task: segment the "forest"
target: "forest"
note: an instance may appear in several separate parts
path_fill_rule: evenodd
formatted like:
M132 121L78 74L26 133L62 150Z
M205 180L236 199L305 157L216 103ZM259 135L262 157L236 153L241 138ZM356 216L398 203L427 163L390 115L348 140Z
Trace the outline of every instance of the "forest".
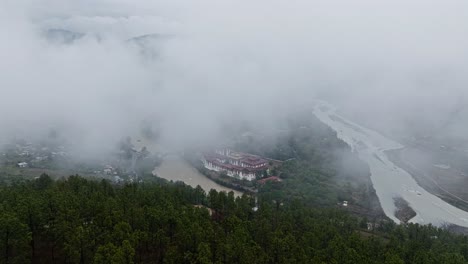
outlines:
M33 180L22 180L0 187L0 263L466 263L468 258L468 240L466 236L460 236L432 226L422 226L413 224L398 225L386 221L370 232L365 224L342 210L310 207L299 200L280 202L260 197L256 203L254 196L235 197L233 193L211 191L207 194L200 188L193 188L181 183L171 183L161 180L136 184L113 185L105 180L86 179L79 176L72 176L54 181L45 174Z
M284 161L281 166L271 171L272 175L280 176L283 181L279 184L265 185L258 189L260 193L274 199L284 201L291 201L295 199L299 199L310 206L330 207L348 200L355 210L363 211L376 217L381 218L383 214L370 179L370 172L368 166L362 161L358 157L345 142L338 138L336 132L316 118L310 110L304 110L289 116L277 125L284 133L276 133L270 137L264 135L258 136L253 135L245 137L238 137L235 146L236 150L242 151Z

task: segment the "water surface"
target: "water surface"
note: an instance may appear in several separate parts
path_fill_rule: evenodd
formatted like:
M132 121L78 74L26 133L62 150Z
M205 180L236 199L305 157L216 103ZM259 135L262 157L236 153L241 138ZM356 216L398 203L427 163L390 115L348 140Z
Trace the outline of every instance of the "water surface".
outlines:
M382 207L386 215L397 223L400 222L394 215L396 208L393 197L400 197L406 200L410 207L418 214L409 222L424 224L432 224L438 226L445 224L454 224L468 228L468 213L447 203L438 197L428 192L419 185L410 174L389 160L385 151L388 150L399 149L405 146L384 136L375 131L363 127L338 114L335 107L325 102L319 102L314 109L314 113L321 121L325 123L337 132L337 136L348 144L354 151L358 153L359 157L369 165L371 173L371 179Z
M240 196L243 194L241 192L219 185L202 174L195 168L186 161L178 156L174 155L170 155L165 157L165 158L161 165L152 172L159 177L169 180L176 181L182 181L187 184L193 187L199 185L208 193L212 189L219 191L224 191L228 192L233 191L236 196Z

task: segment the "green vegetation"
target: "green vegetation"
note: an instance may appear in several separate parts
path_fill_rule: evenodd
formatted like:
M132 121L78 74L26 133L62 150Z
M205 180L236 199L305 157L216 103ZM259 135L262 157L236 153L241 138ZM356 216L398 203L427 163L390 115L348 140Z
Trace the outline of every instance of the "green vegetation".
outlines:
M282 204L268 200L260 200L258 212L253 211L254 199L247 196L235 198L233 193L211 191L206 195L201 188L192 188L180 183L171 184L161 181L151 183L114 186L105 180L94 181L75 176L53 182L47 175L42 175L39 179L0 186L0 263L141 263L458 263L465 263L468 258L468 239L431 226L408 225L398 226L391 223L383 223L371 233L359 227L365 225L344 212L332 209L313 209L297 201Z
M345 201L349 201L353 211L368 216L380 218L384 217L370 180L369 167L356 156L345 142L337 138L336 132L318 120L312 113L305 111L294 115L281 125L281 133L277 132L273 138L261 136L256 137L251 135L239 138L235 147L238 150L256 154L274 159L287 160L277 169L271 171L272 175L281 176L283 183L266 184L259 189L259 193L272 199L284 201L291 201L298 199L311 206L329 207Z
M336 133L310 115L298 116L287 121L277 138L257 137L250 134L237 140L235 149L286 161L269 173L281 177L283 181L256 185L221 175L216 177L200 169L214 180L234 188L254 191L255 186L259 188L256 198L246 195L235 198L233 193L211 191L207 194L200 187L192 188L182 183L172 183L156 178L150 172L160 157L144 158L150 154L143 150L133 166L143 183L113 185L108 181L71 176L54 181L46 174L32 180L41 171L37 168L25 169L14 167L15 162L0 168L0 263L308 263L468 263L468 238L432 226L408 225L396 225L382 216L379 204L371 185L367 166L356 157L345 143L337 138ZM130 164L135 151L127 139L122 144L121 159ZM336 204L345 200L349 202L348 210L337 209ZM79 172L91 172L97 168L82 167ZM58 175L52 170L46 170L47 173ZM193 165L200 161L194 158Z

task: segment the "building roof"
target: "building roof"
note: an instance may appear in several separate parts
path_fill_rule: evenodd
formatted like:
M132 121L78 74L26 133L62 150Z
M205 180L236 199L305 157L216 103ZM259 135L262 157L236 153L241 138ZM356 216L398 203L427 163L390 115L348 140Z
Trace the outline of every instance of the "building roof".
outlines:
M249 156L251 157L247 157L241 160L241 162L251 165L255 166L256 165L261 165L266 163L268 162L264 159L257 157Z
M224 155L217 151L203 153L203 156L206 161L211 163L223 169L231 171L240 172L249 172L253 173L264 170L268 168L268 161L261 157L254 155L246 153L230 151L225 155ZM235 165L232 163L236 163L239 162L244 166ZM225 162L227 160L230 162Z
M226 156L232 159L236 159L235 160L241 159L245 157L245 154L236 152L232 152L228 155Z
M244 167L231 164L227 164L219 161L219 159L206 157L206 161L211 163L226 170L236 171L241 172L255 172L263 170L266 167L252 168Z
M269 181L274 182L281 182L282 180L277 176L272 176L265 178L257 181L259 182L257 183L264 184Z

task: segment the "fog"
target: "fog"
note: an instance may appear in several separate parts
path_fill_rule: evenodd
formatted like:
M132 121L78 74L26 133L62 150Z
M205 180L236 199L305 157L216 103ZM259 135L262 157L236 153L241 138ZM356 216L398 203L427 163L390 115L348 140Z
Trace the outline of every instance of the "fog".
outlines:
M375 1L274 1L258 0L253 1L97 0L76 1L68 0L0 0L0 138L4 140L21 137L42 137L52 129L57 130L81 151L92 153L105 149L124 136L138 134L143 120L160 130L160 141L168 147L207 144L223 139L222 125L246 120L259 123L267 128L274 124L279 111L286 112L311 103L313 99L325 99L339 106L345 114L396 137L425 133L442 133L447 136L466 139L468 115L468 2L455 0Z

